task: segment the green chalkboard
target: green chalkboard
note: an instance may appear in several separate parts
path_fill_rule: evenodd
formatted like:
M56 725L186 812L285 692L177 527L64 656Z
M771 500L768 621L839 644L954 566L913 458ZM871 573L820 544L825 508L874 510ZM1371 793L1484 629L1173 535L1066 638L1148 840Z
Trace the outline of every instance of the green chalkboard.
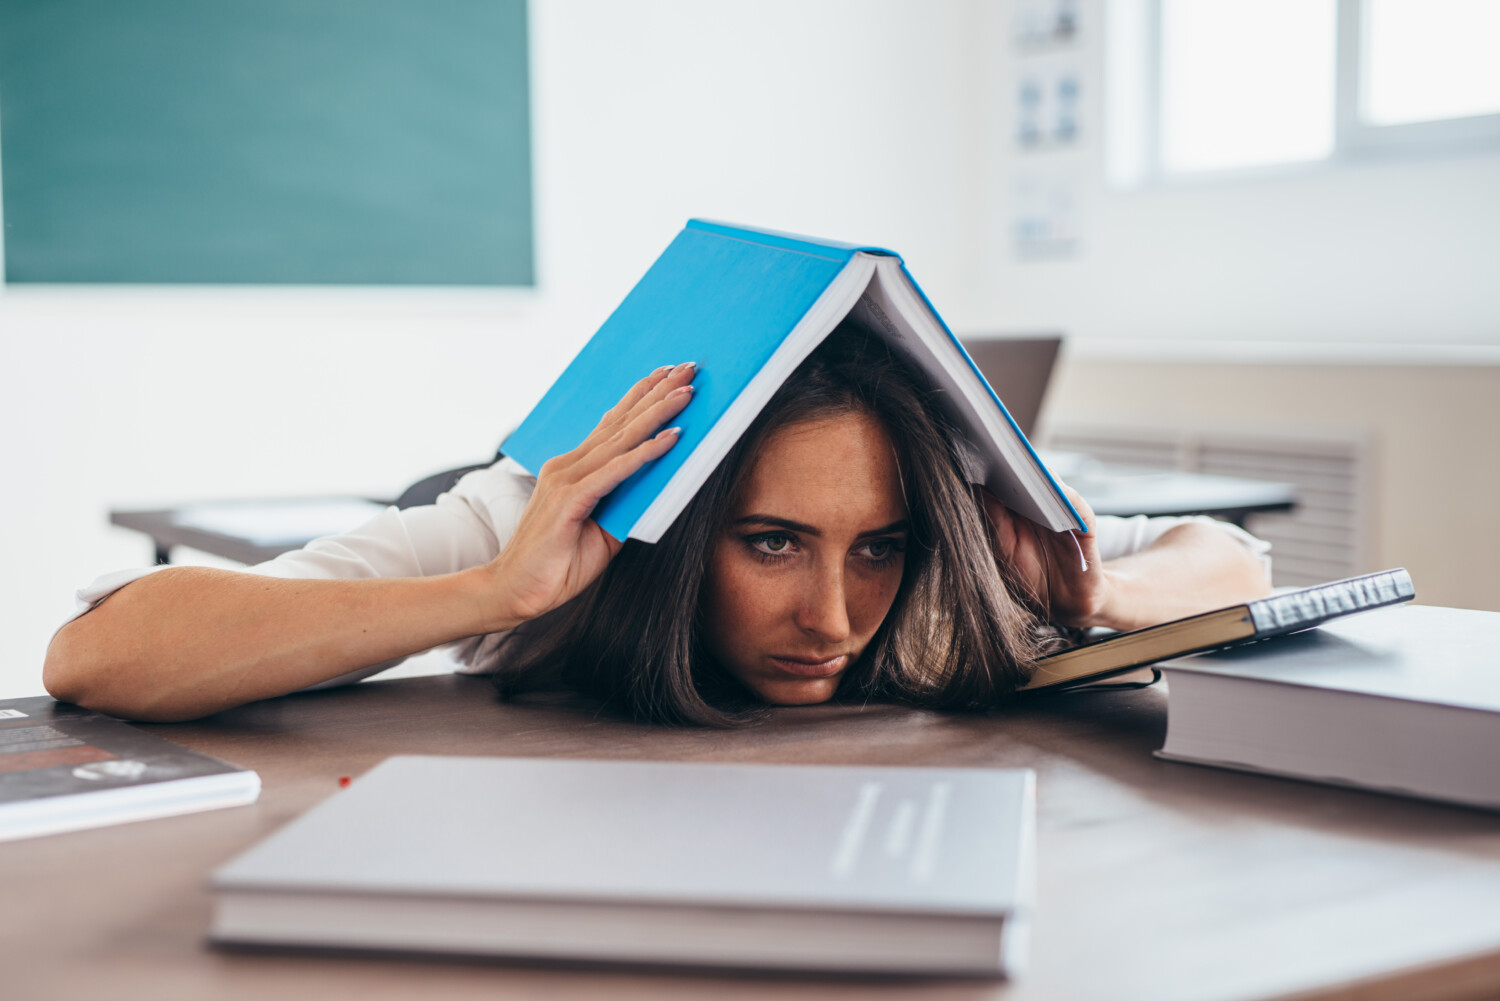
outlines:
M0 0L0 180L3 184L5 276L9 282L254 283L528 285L533 279L527 36L525 0Z

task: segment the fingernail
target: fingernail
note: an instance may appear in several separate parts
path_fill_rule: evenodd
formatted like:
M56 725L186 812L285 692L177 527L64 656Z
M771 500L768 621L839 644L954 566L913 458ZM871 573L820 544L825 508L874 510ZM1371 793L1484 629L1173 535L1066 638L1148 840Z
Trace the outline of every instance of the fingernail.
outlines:
M686 394L690 394L694 392L694 387L690 384L678 388L669 393L667 399Z
M672 365L665 365L658 368L651 373L652 377L660 376L670 371L673 367Z
M668 435L680 435L681 431L681 426L665 429L658 433L657 437L660 437Z
M677 365L675 371L679 373L683 373L694 369L698 366L696 362L686 362Z

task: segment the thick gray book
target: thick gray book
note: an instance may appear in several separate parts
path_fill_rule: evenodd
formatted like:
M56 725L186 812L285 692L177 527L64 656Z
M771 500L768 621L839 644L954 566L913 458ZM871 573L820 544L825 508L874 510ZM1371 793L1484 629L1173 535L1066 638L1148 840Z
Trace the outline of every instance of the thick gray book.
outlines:
M1262 644L1162 662L1168 685L1168 733L1160 757L1496 809L1500 800L1500 613L1429 606L1406 606L1379 610Z
M1014 976L1027 956L1027 920L1033 897L1034 775L1026 770L672 763L408 756L389 759L215 873L213 940L222 944L325 947L758 968Z

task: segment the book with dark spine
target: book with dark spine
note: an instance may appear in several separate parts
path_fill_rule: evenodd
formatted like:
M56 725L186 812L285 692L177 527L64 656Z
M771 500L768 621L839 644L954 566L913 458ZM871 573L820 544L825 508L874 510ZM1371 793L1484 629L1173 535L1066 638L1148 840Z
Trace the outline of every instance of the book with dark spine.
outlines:
M1089 684L1168 659L1220 648L1253 643L1317 626L1336 618L1411 600L1416 592L1406 569L1397 568L1279 594L1137 630L1112 634L1087 644L1042 659L1023 691L1055 691L1078 685Z
M30 837L251 803L259 796L259 775L178 745L101 714L44 697L0 700L0 841Z

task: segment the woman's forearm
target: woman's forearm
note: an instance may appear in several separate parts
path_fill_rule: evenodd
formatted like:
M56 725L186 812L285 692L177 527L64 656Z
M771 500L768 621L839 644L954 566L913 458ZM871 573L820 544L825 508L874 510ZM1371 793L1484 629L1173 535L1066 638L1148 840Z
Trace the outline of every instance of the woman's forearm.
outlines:
M1146 549L1104 564L1105 598L1097 615L1087 624L1123 630L1140 628L1266 596L1270 589L1262 559L1228 533L1211 525L1191 523L1172 528Z
M415 653L452 640L515 626L498 604L491 567L434 577L342 580L281 579L206 568L176 568L155 573L123 587L91 611L64 626L51 641L44 667L44 683L55 697L124 718L163 721L195 718L255 700L295 691L369 665Z
M119 716L145 720L182 720L292 691L457 639L505 630L568 602L595 580L622 545L592 521L591 512L605 495L676 444L679 429L657 430L689 405L694 364L663 367L636 383L578 447L543 464L518 524L498 555L484 565L440 576L317 580L287 579L199 568L173 568L133 581L57 632L48 650L43 681L55 697Z

